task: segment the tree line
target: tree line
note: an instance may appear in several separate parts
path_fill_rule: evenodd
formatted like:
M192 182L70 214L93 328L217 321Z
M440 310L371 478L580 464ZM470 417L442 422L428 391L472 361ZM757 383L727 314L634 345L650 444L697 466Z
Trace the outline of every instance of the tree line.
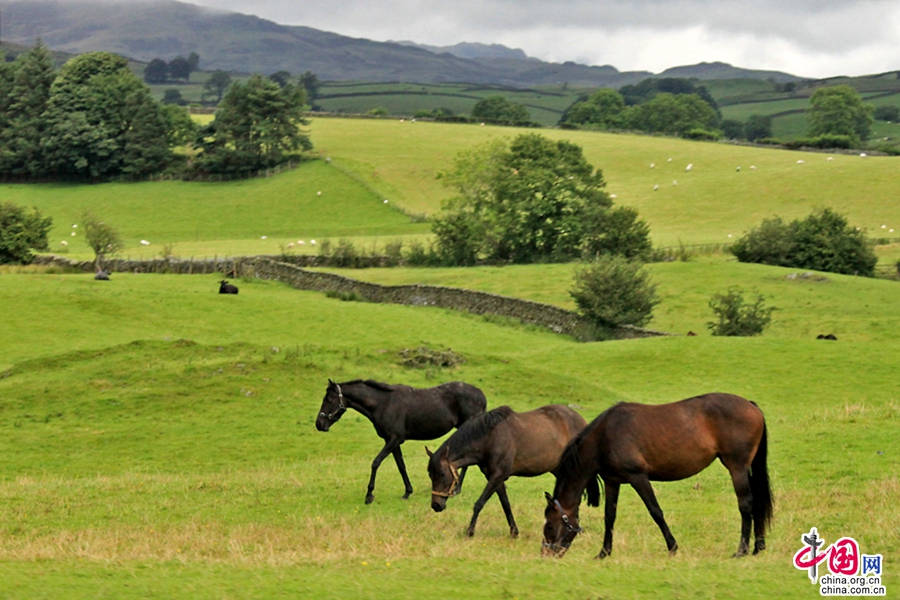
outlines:
M743 122L731 119L723 119L716 103L705 88L685 79L662 78L646 80L636 85L624 86L618 90L602 88L572 104L561 117L559 125L564 128L581 128L607 130L625 130L664 134L694 139L742 139L765 143L783 143L772 138L772 117L763 115L753 115ZM896 121L900 116L900 109L890 106L875 108L863 102L858 93L847 84L817 89L810 97L810 108L806 111L808 120L807 136L790 145L826 148L858 148L870 136L873 120Z
M157 102L149 89L131 70L126 59L110 53L92 52L71 59L56 71L47 48L40 43L11 63L0 61L0 179L28 181L96 181L117 178L137 179L165 172L191 175L249 173L286 163L295 153L312 148L308 134L303 131L306 96L303 86L288 83L282 86L266 76L254 75L243 82L230 82L223 93L216 118L208 125L199 129L182 107Z

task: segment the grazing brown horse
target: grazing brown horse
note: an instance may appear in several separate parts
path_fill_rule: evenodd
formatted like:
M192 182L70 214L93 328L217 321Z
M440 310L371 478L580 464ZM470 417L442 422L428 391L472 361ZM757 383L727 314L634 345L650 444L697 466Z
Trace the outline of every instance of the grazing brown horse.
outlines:
M482 391L476 387L462 382L450 382L432 388L420 389L402 385L390 385L370 380L356 380L337 384L330 380L315 424L319 431L327 432L331 425L337 422L348 408L356 410L371 421L379 437L385 440L385 444L372 463L371 472L365 503L369 504L375 499L373 494L377 469L389 453L393 455L405 486L404 499L408 499L413 490L407 473L400 446L406 440L430 440L443 436L453 428L484 412L486 407L486 399Z
M612 553L612 538L620 485L627 482L635 489L662 532L670 554L674 554L678 546L666 523L649 482L681 480L697 474L718 458L730 472L742 521L740 542L735 558L748 553L751 521L755 532L754 555L765 549L765 530L773 514L773 499L767 472L767 431L763 414L756 404L735 395L714 393L656 406L628 403L617 404L602 413L566 448L556 473L557 479L553 495L547 494L542 554L562 556L580 531L578 514L582 493L586 492L588 506L599 506L600 493L598 477L603 480L605 488L605 531L603 547L597 558L604 558Z
M585 420L572 409L561 405L550 405L529 412L517 413L507 406L497 408L464 424L433 453L426 449L430 457L428 469L432 484L432 509L437 512L444 510L448 498L458 493L458 469L477 464L488 480L486 487L475 504L472 518L467 530L467 536L473 536L478 515L491 495L497 492L509 526L511 537L519 535L506 492L505 481L511 476L535 476L554 471L566 446L586 424Z

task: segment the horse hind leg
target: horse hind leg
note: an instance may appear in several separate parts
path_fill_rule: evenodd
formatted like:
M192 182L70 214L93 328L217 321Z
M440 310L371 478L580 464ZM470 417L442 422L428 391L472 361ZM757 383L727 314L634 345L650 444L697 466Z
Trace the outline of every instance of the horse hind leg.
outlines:
M654 492L650 483L649 477L645 474L639 474L629 478L628 482L636 491L648 510L651 516L660 529L664 537L670 555L675 555L679 546L672 535L664 518L663 512L659 505Z
M392 453L404 483L405 489L405 493L401 499L407 500L413 491L412 485L408 476L403 457L401 447L398 445L396 449L394 449Z
M738 501L738 505L741 517L741 535L738 550L733 556L735 558L742 557L748 554L749 548L749 539L752 520L753 497L749 479L749 473L747 469L730 469L733 485Z

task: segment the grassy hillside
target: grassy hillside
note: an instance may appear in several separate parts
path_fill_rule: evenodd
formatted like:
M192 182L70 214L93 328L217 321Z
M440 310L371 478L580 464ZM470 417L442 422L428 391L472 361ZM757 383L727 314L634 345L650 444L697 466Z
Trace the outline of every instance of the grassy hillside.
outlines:
M692 142L669 138L570 131L548 130L540 133L554 139L567 139L582 146L589 161L603 171L609 193L617 194L617 202L636 207L649 223L655 242L664 245L683 243L726 243L765 218L777 214L787 218L803 216L816 206L829 206L847 214L852 223L880 235L893 228L900 233L900 205L892 201L900 181L894 158L867 158L839 155L827 162L826 155L734 146L721 143ZM447 168L459 151L498 137L514 137L523 131L509 128L374 120L317 119L313 124L315 144L324 155L332 157L337 165L350 169L385 197L413 212L434 213L451 191L443 187L436 174Z
M671 338L593 344L435 309L340 302L271 282L243 281L239 297L217 296L214 276L147 276L119 274L103 285L84 275L4 274L0 310L18 320L0 331L1 364L15 364L0 380L0 449L6 458L0 470L0 594L10 597L120 598L185 595L200 598L285 596L405 598L448 592L474 598L625 597L665 594L673 598L797 597L810 591L807 577L789 565L800 535L814 525L829 539L852 534L867 552L894 556L900 549L895 527L900 466L892 445L900 430L894 371L900 352L896 335L832 343L773 335L759 339ZM404 449L416 493L405 503L393 464L382 465L373 506L362 505L369 462L381 445L367 421L351 411L327 434L315 432L313 423L328 376L340 381L361 376L422 386L459 378L483 387L492 407L505 403L522 410L553 402L576 403L588 419L617 400L661 402L715 389L754 398L765 411L770 434L770 465L776 496L776 519L765 555L736 562L728 558L737 542L738 516L728 476L718 464L691 480L656 485L657 494L681 548L676 558L667 557L660 534L635 494L626 488L620 500L615 555L601 564L593 560L603 536L601 511L582 508L585 531L562 561L539 558L544 489L552 488L552 476L510 481L510 495L522 535L509 541L499 505L491 500L471 541L462 532L484 480L473 471L463 492L442 515L430 511L423 442L407 442ZM453 371L422 371L401 367L396 352L425 341L459 351L468 361ZM844 318L843 278L810 295L800 286L785 291L815 319ZM695 265L674 264L672 281L704 285ZM686 315L699 309L677 299L670 308ZM900 584L896 575L885 569L888 590Z

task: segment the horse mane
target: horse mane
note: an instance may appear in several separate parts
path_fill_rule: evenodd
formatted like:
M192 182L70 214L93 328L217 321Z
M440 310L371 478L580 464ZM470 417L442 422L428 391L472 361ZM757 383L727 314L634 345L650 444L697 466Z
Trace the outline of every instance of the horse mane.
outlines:
M372 380L367 380L357 379L340 383L338 384L342 386L357 384L362 384L371 387L380 391L390 392L393 391L393 387L388 384L379 382Z
M577 434L567 445L563 452L556 470L556 482L553 496L557 498L562 482L582 478L592 466L582 464L580 449L586 437L595 430L600 421L606 414L610 410L621 403L617 403L600 414ZM588 506L599 507L600 494L599 475L594 472L588 480L585 490Z
M483 438L500 423L505 420L515 412L510 407L504 405L465 421L447 441L448 449L452 452L459 450L470 444Z

